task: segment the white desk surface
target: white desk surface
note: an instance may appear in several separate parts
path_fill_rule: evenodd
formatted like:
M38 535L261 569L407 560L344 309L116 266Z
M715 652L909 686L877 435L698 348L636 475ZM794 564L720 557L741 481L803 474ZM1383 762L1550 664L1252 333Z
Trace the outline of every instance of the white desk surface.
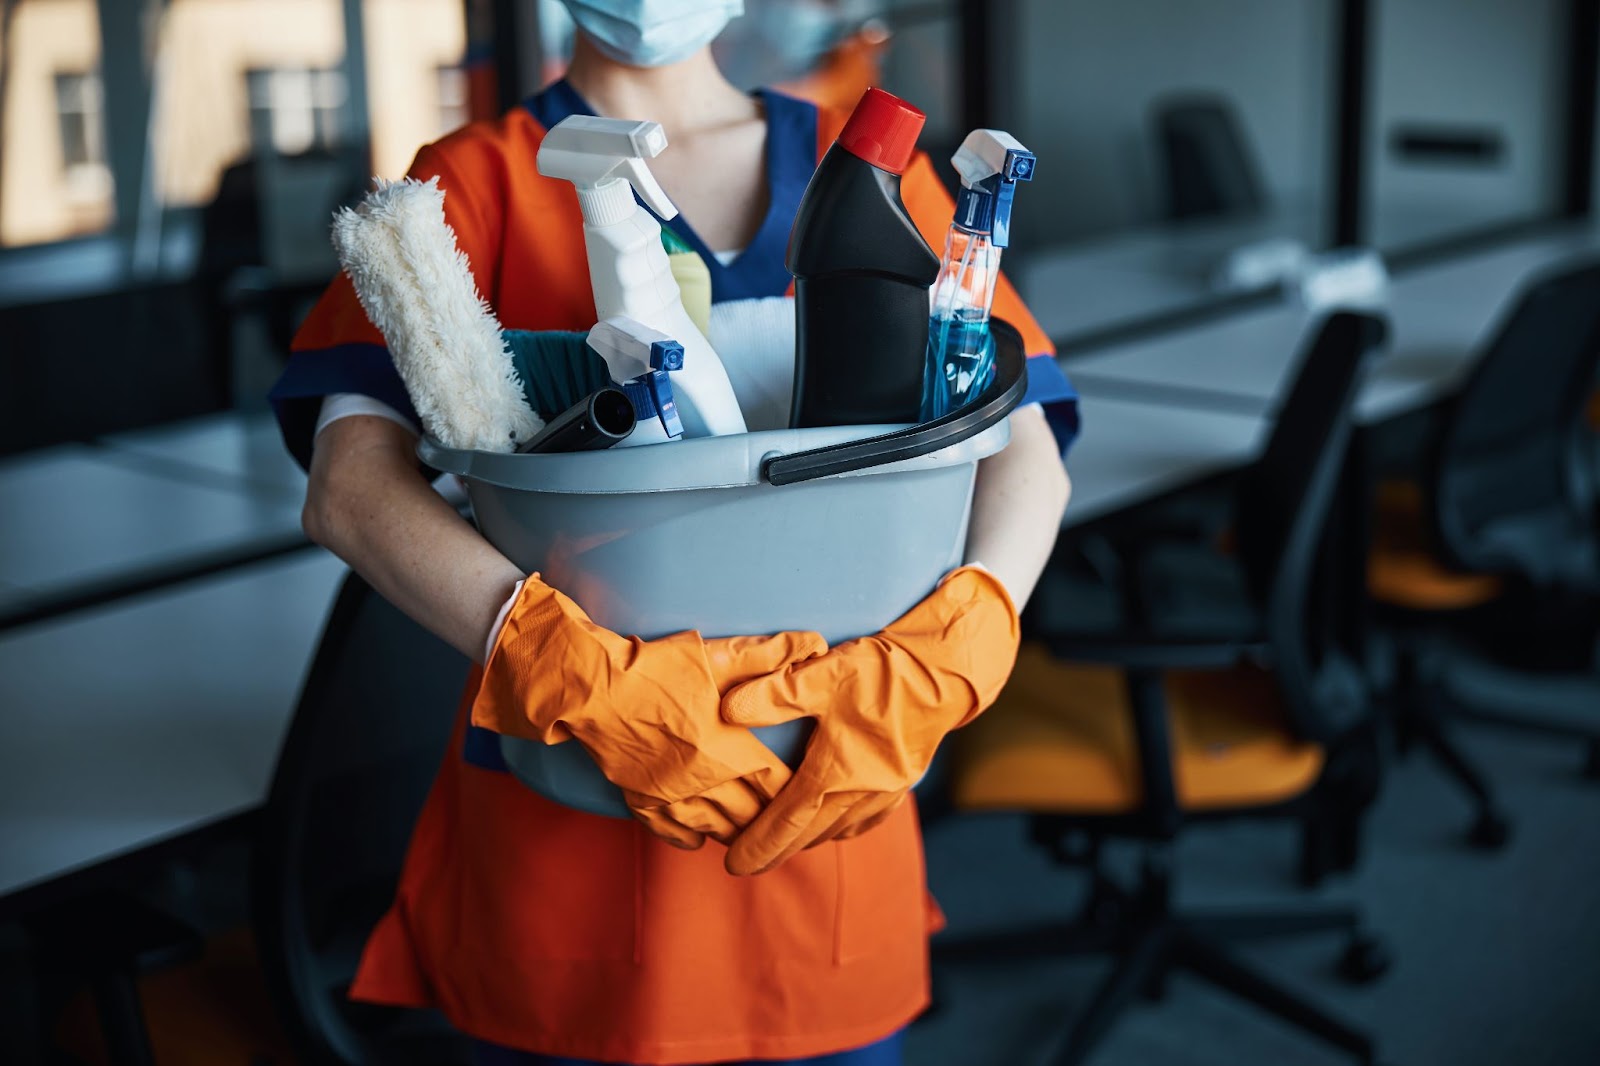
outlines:
M0 460L0 497L7 501L0 529L0 581L33 596L46 596L143 571L159 570L191 560L231 552L243 545L270 542L299 534L301 495L287 490L182 480L86 445L67 445Z
M1006 269L1048 335L1065 340L1126 326L1165 315L1202 308L1241 292L1219 285L1217 278L1232 252L1264 242L1296 242L1312 254L1327 247L1324 233L1328 220L1325 205L1296 202L1281 204L1265 214L1248 218L1149 224L1046 248L1022 248L1007 254ZM1383 250L1404 250L1495 224L1495 219L1468 205L1384 201L1372 205L1370 245ZM1549 253L1548 248L1531 250L1543 262Z
M57 621L28 627L0 637L0 869L0 896L253 808L261 803L304 676L344 566L322 551L311 551Z
M1466 373L1523 286L1532 276L1558 263L1595 254L1600 245L1594 231L1575 230L1527 239L1409 271L1393 279L1390 298L1391 336L1388 352L1377 366L1358 403L1358 419L1373 422L1424 405L1453 388ZM1278 305L1244 311L1192 327L1120 344L1067 362L1067 371L1080 386L1101 387L1113 395L1150 401L1209 403L1228 410L1271 412L1290 381L1313 331L1316 319L1298 306Z
M303 498L307 478L286 450L273 417L267 413L227 412L104 438L99 442L120 455L149 461L148 467L154 471L198 480L290 494L297 501Z
M1127 401L1100 395L1092 385L1082 390L1081 407L1084 431L1068 456L1066 466L1072 481L1072 495L1062 524L1065 529L1252 461L1264 445L1271 426L1262 416Z
M1063 340L1131 324L1147 319L1201 307L1231 295L1215 286L1213 277L1230 252L1250 243L1281 236L1296 237L1300 227L1299 216L1272 216L1256 219L1151 226L1050 249L1034 249L1008 256L1003 266L1047 335Z

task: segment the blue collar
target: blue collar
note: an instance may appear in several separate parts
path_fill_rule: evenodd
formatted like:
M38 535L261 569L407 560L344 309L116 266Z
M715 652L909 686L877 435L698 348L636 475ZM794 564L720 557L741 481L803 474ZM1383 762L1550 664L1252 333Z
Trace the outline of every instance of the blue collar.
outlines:
M663 223L702 257L710 273L713 302L783 295L792 280L784 262L789 235L802 195L817 163L817 110L814 105L765 88L755 93L763 103L767 124L765 155L769 204L765 217L748 247L725 267L680 214ZM563 78L527 100L524 105L546 130L571 115L594 115L593 109Z

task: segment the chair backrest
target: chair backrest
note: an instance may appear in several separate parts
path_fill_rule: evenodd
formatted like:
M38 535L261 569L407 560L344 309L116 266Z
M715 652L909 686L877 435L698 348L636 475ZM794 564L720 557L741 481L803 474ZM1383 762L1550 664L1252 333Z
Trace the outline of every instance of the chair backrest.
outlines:
M1235 111L1225 98L1209 94L1187 94L1158 101L1155 108L1155 126L1163 169L1166 217L1170 220L1243 215L1262 211L1266 202L1251 152Z
M1324 319L1281 409L1263 456L1240 481L1236 524L1241 559L1249 585L1263 613L1273 667L1299 736L1325 742L1345 731L1367 712L1358 663L1359 616L1364 604L1364 513L1350 458L1354 404L1366 368L1383 347L1387 329L1383 320L1364 314L1337 311Z
M1594 454L1586 442L1585 410L1600 366L1600 261L1551 272L1529 285L1465 383L1446 408L1432 473L1432 516L1441 552L1453 564L1465 570L1521 575L1537 584L1596 580Z
M353 1007L345 997L364 940L391 901L410 833L445 750L468 667L468 660L391 606L357 575L350 574L335 601L282 750L259 828L254 885L255 924L263 966L284 1022L303 1062L348 1064L398 1061L390 1043L401 1031L421 1061L452 1062L455 1035L424 1013Z

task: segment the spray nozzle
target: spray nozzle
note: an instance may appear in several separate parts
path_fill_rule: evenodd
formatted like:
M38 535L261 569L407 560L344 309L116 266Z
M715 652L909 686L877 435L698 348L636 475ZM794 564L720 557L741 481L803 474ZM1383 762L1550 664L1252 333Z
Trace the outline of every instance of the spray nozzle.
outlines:
M683 368L684 348L678 341L627 316L618 315L601 322L592 328L587 337L587 344L603 358L615 381L626 381L654 371L676 371Z
M1009 242L1010 211L1016 182L1033 180L1036 156L1007 132L990 129L977 129L970 132L952 157L952 164L962 180L955 218L956 224L972 232L992 234L991 241L997 247L1006 247Z
M666 436L670 438L677 438L683 436L684 428L676 407L671 383L666 371L653 371L623 383L620 387L632 405L636 418L641 421L654 417L659 420Z
M577 189L586 220L601 226L626 218L632 208L632 195L626 195L628 185L660 218L671 219L678 212L654 178L644 160L657 156L668 146L664 128L657 122L572 115L549 130L541 142L536 163L539 174L571 181Z
M641 421L654 417L659 419L667 436L676 438L684 433L667 372L681 370L684 360L684 347L674 339L627 316L618 315L603 321L591 328L586 343L603 358L609 370L633 405L637 418Z

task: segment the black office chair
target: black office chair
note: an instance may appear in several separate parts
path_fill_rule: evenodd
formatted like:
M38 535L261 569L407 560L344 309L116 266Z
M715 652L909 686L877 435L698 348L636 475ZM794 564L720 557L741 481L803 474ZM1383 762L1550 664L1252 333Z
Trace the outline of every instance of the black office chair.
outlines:
M1222 96L1206 93L1193 93L1164 98L1154 104L1154 124L1164 184L1166 218L1171 221L1201 218L1237 217L1258 213L1266 207L1266 199L1241 122L1230 102Z
M1422 743L1472 798L1477 810L1469 839L1484 848L1504 845L1511 828L1484 775L1445 731L1448 718L1464 717L1586 741L1589 772L1600 776L1600 506L1594 443L1586 412L1600 358L1600 262L1551 273L1530 285L1459 392L1445 405L1421 482L1380 485L1369 581L1393 664L1389 697L1401 741Z
M1349 474L1350 410L1364 368L1380 348L1385 329L1378 319L1340 312L1323 323L1263 456L1239 485L1239 569L1253 622L1219 634L1164 627L1134 575L1105 598L1131 602L1121 621L1108 626L1105 614L1078 628L1067 623L1083 584L1070 580L1044 584L1017 671L995 708L957 735L952 793L958 810L1027 810L1034 839L1061 861L1088 865L1094 886L1081 922L1064 929L934 948L942 960L1086 949L1116 952L1120 959L1074 1025L1055 1064L1081 1063L1136 995L1158 996L1169 973L1184 969L1369 1062L1373 1040L1230 955L1222 941L1325 931L1348 934L1341 970L1350 980L1372 980L1387 967L1382 945L1362 932L1353 908L1205 917L1178 913L1171 903L1170 841L1194 822L1243 817L1323 818L1331 810L1355 811L1370 802L1378 787L1370 707L1359 657L1362 548L1359 482ZM1117 884L1098 861L1108 838L1131 838L1144 843L1142 876L1132 888Z
M281 755L260 825L253 890L257 942L268 983L300 1060L308 1066L425 1063L436 1066L468 1061L464 1041L434 1014L352 1003L346 995L366 938L391 901L410 832L447 745L469 662L385 601L357 575L348 576L334 604Z

